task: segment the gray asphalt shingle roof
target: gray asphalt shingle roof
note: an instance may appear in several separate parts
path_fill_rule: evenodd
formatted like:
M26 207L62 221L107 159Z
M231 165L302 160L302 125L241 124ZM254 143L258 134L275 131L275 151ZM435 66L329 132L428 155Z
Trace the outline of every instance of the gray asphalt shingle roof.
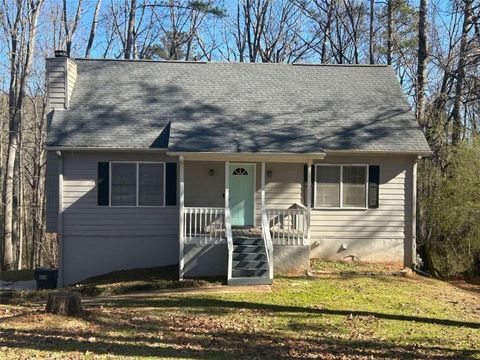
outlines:
M78 76L68 110L54 112L47 141L48 146L80 147L162 148L168 145L169 151L315 153L324 150L345 150L399 152L429 152L425 138L417 124L401 88L392 70L386 66L349 66L224 63L200 63L90 60L76 59Z

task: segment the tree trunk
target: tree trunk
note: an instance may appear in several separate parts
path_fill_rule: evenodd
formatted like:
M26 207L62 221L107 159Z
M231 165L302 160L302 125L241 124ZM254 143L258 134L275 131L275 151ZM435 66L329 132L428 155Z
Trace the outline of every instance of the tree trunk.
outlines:
M78 315L82 312L82 308L81 299L80 293L76 292L59 292L57 293L53 293L49 295L45 311L51 313L67 316L71 316Z
M391 3L395 0L387 0L387 65L392 65L392 58L393 36L393 8L392 10L393 4Z
M24 183L23 179L24 175L23 165L24 167L23 150L23 138L22 134L23 132L22 123L20 124L19 139L18 166L18 197L17 201L18 211L18 216L17 223L18 228L17 249L17 269L21 271L22 265L23 250L24 234L24 222L26 213L24 210L25 203L24 202Z
M129 18L127 34L127 39L125 45L124 54L124 58L126 59L130 59L133 46L134 29L135 25L136 4L136 0L131 0L131 4L129 14Z
M375 0L370 0L370 4L369 23L369 60L370 64L374 64L375 63L374 58L374 8Z
M94 39L96 34L97 20L101 5L101 0L98 0L95 9L92 21L91 30L90 28L90 33L86 49L85 58L89 58L90 56L90 52L92 48L94 41Z
M6 166L4 199L5 203L4 228L4 234L3 265L5 270L13 270L14 266L13 245L12 233L13 229L13 203L14 183L13 178L15 166L16 154L18 146L18 134L26 88L32 65L35 44L38 15L44 0L28 2L28 27L29 31L27 41L25 45L25 56L23 66L23 70L21 72L19 60L13 54L11 59L15 58L15 63L12 67L12 71L15 70L15 74L10 77L15 80L18 90L13 92L13 98L9 93L11 108L11 118L8 149L7 150L7 162ZM20 79L18 74L21 74Z
M326 59L327 47L327 42L330 36L331 31L331 27L332 17L334 6L333 2L327 2L328 9L327 12L327 17L325 26L324 35L322 40L321 55L321 63L325 63Z
M427 20L428 0L420 0L419 17L419 37L418 58L417 81L417 120L424 130L426 126L425 121L425 90L427 82L427 66L428 54L427 31Z
M3 270L14 270L13 238L13 211L14 175L16 155L16 151L18 143L18 132L19 114L14 110L9 131L9 142L7 152L7 156L5 176L4 195L4 202L5 206L4 215L4 232L3 255Z
M464 17L462 31L458 60L454 106L452 112L453 123L452 134L452 144L456 145L461 141L462 127L462 116L461 118L462 102L464 93L465 71L466 60L467 54L468 34L472 19L472 0L464 0Z

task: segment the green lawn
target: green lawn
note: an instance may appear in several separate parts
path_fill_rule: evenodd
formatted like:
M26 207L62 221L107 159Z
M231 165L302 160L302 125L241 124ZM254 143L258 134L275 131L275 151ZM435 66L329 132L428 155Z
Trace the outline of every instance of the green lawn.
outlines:
M331 275L317 278L299 277L277 277L270 293L218 294L181 294L146 300L130 300L99 306L88 307L81 318L67 318L42 313L42 307L33 305L18 306L0 305L0 357L8 359L23 358L140 358L227 358L238 357L247 359L264 358L313 358L336 359L365 358L480 359L480 289L471 286L467 292L456 286L433 279L369 276L340 277Z

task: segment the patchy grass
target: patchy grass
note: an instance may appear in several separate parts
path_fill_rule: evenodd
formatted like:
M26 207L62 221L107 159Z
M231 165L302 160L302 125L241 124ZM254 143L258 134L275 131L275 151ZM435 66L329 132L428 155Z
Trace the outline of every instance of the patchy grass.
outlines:
M332 261L316 259L312 261L311 267L313 271L322 272L353 272L377 272L382 273L395 272L401 270L401 266L397 264L373 263L362 262L358 261Z
M23 281L34 280L34 270L13 270L11 271L0 271L0 280L5 281Z
M447 283L432 279L391 277L344 277L331 275L314 278L304 277L280 277L275 280L271 293L199 294L180 294L144 300L136 299L108 303L87 308L83 317L67 318L44 313L39 306L0 306L0 356L7 359L24 358L184 358L286 358L360 359L381 358L457 359L480 358L480 309L478 293L466 291Z
M80 292L83 297L114 295L119 295L137 292L182 288L199 288L218 285L222 284L220 280L215 278L209 279L187 279L183 281L177 281L178 267L174 266L162 267L116 271L106 274L90 278L76 285L67 287L63 290ZM9 304L21 304L27 302L47 301L49 294L59 290L43 290L31 291L23 290L21 291L11 291L5 292L0 295L0 303Z

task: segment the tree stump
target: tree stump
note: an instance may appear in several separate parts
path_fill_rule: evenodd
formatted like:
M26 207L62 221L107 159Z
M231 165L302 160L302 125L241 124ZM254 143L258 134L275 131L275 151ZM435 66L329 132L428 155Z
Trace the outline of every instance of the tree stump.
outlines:
M82 308L81 299L80 293L76 292L57 292L49 295L45 311L51 313L69 316L78 315L82 312Z

